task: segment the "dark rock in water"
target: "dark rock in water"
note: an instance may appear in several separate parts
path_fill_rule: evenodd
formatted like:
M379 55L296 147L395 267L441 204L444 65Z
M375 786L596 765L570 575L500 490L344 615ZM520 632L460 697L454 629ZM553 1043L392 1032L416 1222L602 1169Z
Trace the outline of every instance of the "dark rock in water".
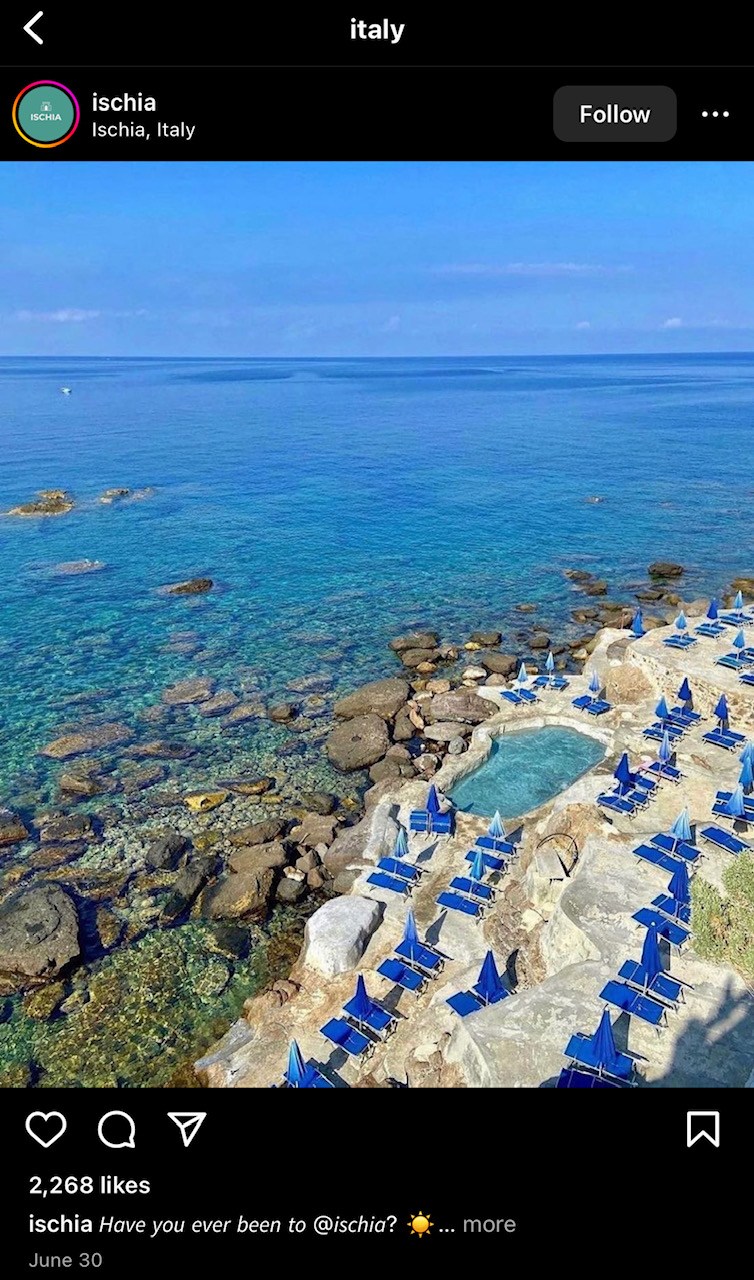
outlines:
M148 758L171 760L187 760L196 754L196 749L186 744L164 740L158 740L147 743L136 744L126 749L123 754L135 759Z
M265 713L264 705L260 702L241 702L232 709L223 719L221 723L223 728L231 728L235 726L246 722L251 719L257 719L262 717Z
M530 613L536 612L537 608L536 604L528 602L524 603L519 603L514 606L516 611L529 614Z
M33 989L27 992L22 1001L22 1008L25 1016L36 1021L46 1021L51 1018L65 997L65 984L60 981Z
M229 868L232 873L240 874L255 873L268 869L278 870L284 867L288 861L288 852L285 844L279 840L273 840L258 846L240 849L232 853L229 860Z
M663 561L656 561L649 565L648 570L650 577L657 578L676 578L682 576L685 571L683 566L677 562Z
M220 690L211 698L201 702L198 707L199 714L206 717L216 717L231 711L239 704L240 700L236 694L229 690Z
M533 650L540 650L549 648L551 641L550 636L544 632L536 632L530 637L529 642L530 648Z
M395 653L400 653L406 650L433 650L439 645L439 635L435 632L427 631L425 632L416 632L397 637L389 642L389 646Z
M171 706L190 705L209 700L213 695L215 688L215 681L208 677L197 677L184 680L166 688L162 694L162 701Z
M303 899L307 891L307 883L306 876L302 879L294 877L283 876L278 883L276 891L276 898L279 902L291 904Z
M40 831L40 839L42 843L66 843L70 841L95 840L97 835L90 815L68 815L47 820L43 822Z
M596 620L599 616L599 609L592 606L585 606L571 612L572 619L578 623L582 624L587 622Z
M477 644L485 647L489 646L494 647L500 644L503 635L498 631L476 631L472 632L469 638L469 642L473 644Z
M278 723L285 723L293 718L296 712L296 708L294 704L285 702L272 705L268 708L267 714L269 719Z
M635 592L636 598L642 601L652 602L661 599L663 595L663 591L656 588L647 587Z
M408 710L402 710L396 717L393 729L393 737L395 741L400 743L408 741L416 735L417 729L410 718Z
M213 873L217 861L213 854L206 854L192 858L177 878L170 896L162 909L161 918L164 923L177 919L189 909L200 891Z
M584 584L582 589L588 596L599 596L606 595L608 591L608 583L604 580L596 579Z
M517 669L517 660L515 656L507 654L481 652L474 655L474 663L484 667L488 673L506 676L514 674Z
M264 918L268 911L276 878L276 870L267 866L257 869L241 870L223 877L218 884L207 891L202 902L202 914L210 920L221 919Z
M174 584L170 584L160 589L163 594L172 595L186 596L202 594L208 592L212 589L214 584L212 578L201 577Z
M212 928L215 944L214 948L221 954L230 959L243 959L248 955L251 945L249 929L231 922L221 921L214 924Z
M487 719L496 711L495 705L490 701L479 696L474 688L458 688L446 693L435 696L429 706L427 718L434 722L452 722L461 721L475 724Z
M423 649L418 648L403 650L398 655L404 666L411 669L416 669L421 667L425 664L433 664L440 656L439 649Z
M188 843L187 838L175 831L166 831L152 839L145 850L145 864L152 869L174 869L177 865L179 859L187 847Z
M21 842L28 838L29 834L23 821L12 811L8 809L0 809L0 848L5 847Z
M358 716L339 725L330 733L326 743L326 752L331 763L341 771L348 772L367 767L383 757L390 744L390 740L385 722L381 717L372 713L367 715Z
M278 818L272 818L246 826L235 831L228 837L231 845L239 847L245 847L258 846L276 840L285 833L287 824L285 820Z
M89 798L107 791L114 789L114 781L100 778L90 770L81 767L75 770L68 770L61 773L58 782L61 795L65 797Z
M318 814L325 815L331 814L337 806L338 801L336 796L330 793L320 792L306 792L301 794L301 803L306 809Z
M122 500L131 495L131 489L124 487L114 487L106 490L99 496L98 501L104 505L110 505Z
M49 758L63 760L79 755L130 742L134 736L133 731L123 724L110 723L97 726L85 726L79 730L67 733L42 748L40 754Z
M571 568L564 570L564 576L570 580L576 582L586 582L592 579L593 575L589 572L584 570Z
M152 787L165 779L167 772L165 766L158 763L135 765L130 766L122 771L122 786L124 794L129 796Z
M52 571L56 576L67 577L88 574L103 570L107 568L106 562L94 560L82 560L71 562L62 562L55 565Z
M53 979L79 957L78 916L72 897L60 886L53 883L20 890L0 905L0 994L9 994Z
M28 870L48 870L72 861L85 852L88 846L84 841L77 842L71 841L70 843L56 844L49 844L42 846L29 857L25 864Z
M71 494L63 489L39 490L36 498L11 509L5 514L18 517L53 516L65 514L74 509L75 502Z
M249 777L238 777L222 780L220 785L230 791L240 795L251 796L262 795L275 786L275 778L269 776Z
M100 943L105 950L109 950L117 945L123 935L124 924L109 908L101 906L96 911L96 925Z
M334 713L337 717L348 719L371 713L377 714L386 720L392 720L408 699L409 687L407 682L398 678L389 678L368 683L352 693L337 700L334 705Z

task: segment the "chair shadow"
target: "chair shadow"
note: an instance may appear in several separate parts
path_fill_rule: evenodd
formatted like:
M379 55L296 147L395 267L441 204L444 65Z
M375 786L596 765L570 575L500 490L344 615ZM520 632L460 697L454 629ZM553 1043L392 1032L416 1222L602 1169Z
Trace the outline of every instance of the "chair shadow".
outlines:
M438 948L442 929L448 917L448 911L444 909L433 923L428 926L425 935L426 942L428 946Z

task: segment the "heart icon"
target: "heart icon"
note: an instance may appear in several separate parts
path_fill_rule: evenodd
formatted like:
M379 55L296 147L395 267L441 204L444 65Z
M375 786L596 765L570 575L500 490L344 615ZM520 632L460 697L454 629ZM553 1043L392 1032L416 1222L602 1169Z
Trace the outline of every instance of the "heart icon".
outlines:
M49 1148L65 1133L67 1126L66 1118L58 1110L47 1113L36 1111L29 1114L26 1119L25 1126L26 1130L31 1137L44 1148Z

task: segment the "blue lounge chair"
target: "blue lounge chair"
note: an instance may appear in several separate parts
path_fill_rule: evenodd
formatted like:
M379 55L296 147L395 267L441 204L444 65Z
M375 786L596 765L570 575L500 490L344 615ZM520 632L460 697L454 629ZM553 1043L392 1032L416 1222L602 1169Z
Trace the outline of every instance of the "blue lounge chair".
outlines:
M494 890L492 886L470 878L457 876L453 878L449 887L468 894L472 894L488 903L494 900Z
M403 896L410 894L412 886L410 881L389 875L381 871L377 871L369 875L367 883L399 894Z
M478 981L473 988L473 993L482 1000L485 1007L495 1004L509 997L510 993L506 988L502 987L492 996L488 1000L486 997L480 983Z
M665 853L689 863L695 862L699 856L699 851L692 845L686 841L679 841L667 833L658 833L650 838L650 843Z
M650 977L645 968L639 961L628 960L621 966L618 976L626 981L629 985L640 989L643 993L676 1005L682 997L682 984L663 972Z
M345 1013L358 1023L366 1026L379 1035L395 1027L396 1021L396 1016L372 1000L368 1012L361 1012L356 997L352 997L343 1007Z
M421 868L392 857L382 857L377 865L379 869L399 878L409 881L414 881L418 879L422 872Z
M636 806L627 798L621 797L614 793L603 793L597 797L597 804L602 807L623 815L627 817L634 817L636 810Z
M738 855L744 852L751 852L751 846L736 836L713 825L703 829L700 833L701 838L719 848L734 855Z
M739 675L740 682L748 686L754 685L754 673L749 672L745 672Z
M480 835L474 844L478 847L496 854L500 854L510 857L514 856L517 851L516 845L512 842L506 839L500 839L486 835ZM469 857L473 859L473 852Z
M674 766L660 760L652 762L647 768L647 772L660 779L667 779L675 783L679 783L683 777L682 772Z
M659 781L658 777L648 778L639 773L634 774L635 783L635 787L646 791L650 796L655 794L659 787Z
M473 901L456 893L445 891L438 896L437 900L438 904L452 910L478 918L482 913L483 907L480 902Z
M668 916L673 920L679 923L689 925L691 917L691 907L686 903L680 901L666 894L661 894L653 900L651 905L664 915Z
M701 721L702 717L700 713L695 712L679 705L671 709L670 716L682 720L691 725L695 724Z
M559 676L550 677L545 675L540 675L534 681L534 687L544 689L549 688L562 690L568 687L569 682L565 677Z
M610 1065L611 1069L607 1072L604 1064L600 1062L595 1050L592 1036L581 1033L575 1033L570 1039L564 1052L566 1057L571 1060L620 1079L629 1080L633 1072L634 1063L629 1055L619 1052Z
M583 710L593 701L591 694L584 694L572 700L572 705L578 709Z
M588 714L598 716L604 714L612 709L612 704L603 699L595 698L589 702L585 709Z
M631 788L624 788L619 786L616 790L615 794L619 794L621 798L626 799L637 808L642 808L646 806L652 798L650 792L638 786Z
M520 688L516 691L520 699L529 704L535 703L539 701L539 699L533 691L525 688Z
M424 944L403 939L394 949L396 954L406 961L430 973L435 974L440 972L444 965L444 957Z
M305 1081L301 1086L290 1084L287 1074L284 1077L285 1087L330 1088L334 1087L331 1081L327 1080L315 1067L308 1066ZM273 1084L273 1088L278 1087Z
M600 993L600 998L622 1010L656 1027L666 1021L666 1007L651 998L636 991L627 985L616 980L610 980Z
M450 812L431 814L431 833L441 835L449 835L453 834L454 826L454 814Z
M744 808L746 813L754 817L754 796L748 796L744 795ZM719 790L716 794L716 800L721 803L730 801L732 793L729 791Z
M643 736L649 739L661 741L666 733L671 741L677 741L682 735L683 731L679 726L663 722L657 721L647 728L643 730Z
M378 973L397 985L411 992L420 992L426 984L427 980L426 976L417 972L409 966L389 957L377 969Z
M509 690L501 690L500 693L502 698L506 699L509 702L514 705L522 705L523 700L517 691Z
M431 833L431 818L427 811L418 810L410 812L409 821L409 829L411 832L424 833Z
M720 623L705 622L695 628L696 634L707 638L717 638L724 632L724 625Z
M682 634L674 634L664 639L664 645L682 650L686 649L697 643L696 638L687 633Z
M505 871L508 861L505 857L497 857L485 852L483 858L484 865L487 870L494 871ZM465 855L465 860L470 863L474 861L477 855L474 851L470 851Z
M751 665L751 659L740 656L734 653L730 653L718 657L715 661L716 665L720 665L726 668L736 670L744 670Z
M485 1007L482 1001L476 996L472 992L464 991L447 998L447 1002L461 1017L465 1017L472 1013L476 1012Z
M350 1056L355 1057L368 1056L374 1047L374 1042L343 1019L339 1018L333 1018L320 1029L322 1034L333 1043L344 1050Z
M634 855L641 859L659 867L673 875L681 864L679 861L662 852L653 846L646 844L642 844L633 850Z
M729 751L735 751L739 748L739 744L745 740L744 735L717 728L708 732L703 735L703 741L707 742L713 745L717 745Z
M668 919L659 912L650 908L643 908L631 917L641 926L649 928L652 924L656 927L658 936L662 937L675 946L680 948L687 940L689 936L689 929Z
M618 1088L622 1086L617 1082L606 1079L572 1068L564 1068L561 1072L555 1087L559 1089L584 1088L597 1089Z
M754 822L754 812L749 808L745 807L744 814L740 816L729 813L724 802L718 801L712 805L711 810L712 816L719 820L721 819L729 821L750 824Z

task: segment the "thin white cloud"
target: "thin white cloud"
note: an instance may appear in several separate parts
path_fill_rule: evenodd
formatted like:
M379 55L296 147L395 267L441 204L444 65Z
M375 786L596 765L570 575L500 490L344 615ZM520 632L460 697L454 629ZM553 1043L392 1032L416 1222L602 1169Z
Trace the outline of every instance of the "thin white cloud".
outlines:
M591 329L591 322L587 320L582 320L576 324L576 330L587 330Z
M396 332L400 330L401 326L401 319L400 315L391 315L384 323L381 327L381 331L387 333Z
M104 310L67 307L49 311L41 311L22 309L15 312L14 318L20 322L43 323L81 323L101 318L129 319L143 317L150 313L145 309L127 310Z
M485 263L458 263L441 265L433 269L436 274L458 276L491 278L517 276L547 278L570 277L607 276L633 271L632 267L627 265L609 266L603 264L572 262L512 262L503 264Z
M681 317L671 317L664 321L661 327L664 329L678 329L684 326Z

